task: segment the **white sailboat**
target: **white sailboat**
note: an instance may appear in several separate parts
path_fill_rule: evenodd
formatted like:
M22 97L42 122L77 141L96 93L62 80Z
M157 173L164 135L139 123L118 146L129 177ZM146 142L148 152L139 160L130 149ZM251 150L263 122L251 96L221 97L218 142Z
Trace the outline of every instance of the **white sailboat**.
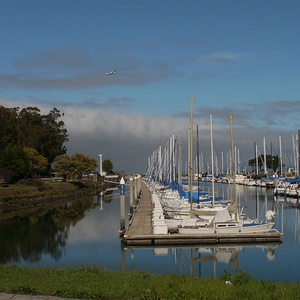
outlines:
M189 200L180 198L179 194L172 192L172 195L168 196L165 189L159 196L160 202L165 212L164 221L168 226L169 230L173 231L179 227L199 227L208 226L215 217L218 212L228 211L228 201L225 203L220 203L216 204L215 202L214 187L213 190L212 201L202 201L198 194L198 203L193 203L192 198L193 189L192 182L192 178L193 172L192 168L193 130L193 97L191 97L191 108L189 150L189 183L188 190L190 195ZM211 169L214 169L213 164ZM199 187L198 192L199 194Z
M274 218L274 212L268 211L266 215L267 221L263 223L258 222L257 220L253 220L247 217L243 214L239 214L236 204L235 177L235 167L234 146L233 137L232 120L232 116L230 116L230 127L232 163L232 175L234 187L234 192L233 201L232 205L226 208L216 212L211 223L207 226L187 226L179 228L179 234L198 235L203 235L224 234L228 235L241 234L268 233L273 228L274 224L273 220Z

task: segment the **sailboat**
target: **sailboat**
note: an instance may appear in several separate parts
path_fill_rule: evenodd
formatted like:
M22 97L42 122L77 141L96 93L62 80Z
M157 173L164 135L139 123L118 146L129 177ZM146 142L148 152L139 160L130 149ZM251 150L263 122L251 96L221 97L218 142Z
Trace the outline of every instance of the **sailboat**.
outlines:
M214 185L215 181L214 166L214 152L213 139L212 120L212 116L210 115L210 136L211 146L210 144L211 152L211 160L212 178L211 183L212 181L212 197L211 202L208 206L207 203L202 203L199 205L191 208L191 214L199 217L203 219L212 221L214 217L215 217L217 213L221 213L223 211L228 211L229 206L227 205L230 205L230 201L222 200L222 202L215 203L215 192Z
M265 233L269 233L272 229L275 223L273 222L275 214L273 211L268 211L266 215L267 221L262 223L258 222L257 220L253 220L243 214L239 213L237 208L236 199L235 174L235 164L233 135L232 122L232 116L230 116L230 128L232 164L232 175L234 187L234 192L232 204L225 209L217 210L212 220L209 225L201 226L188 226L182 227L178 229L179 234L200 235L227 234L225 235L246 234Z
M189 200L180 198L180 196L175 196L173 192L169 198L167 195L166 190L159 194L160 203L165 211L164 221L172 231L177 231L177 227L201 227L209 225L215 217L217 213L223 211L228 212L228 202L215 204L214 202L215 198L213 193L212 199L204 201L200 196L199 187L197 193L198 203L193 203L193 190L192 180L193 172L192 168L193 130L193 97L191 97L191 113L190 122L189 155L189 184L188 191L190 195ZM159 191L155 191L156 194Z

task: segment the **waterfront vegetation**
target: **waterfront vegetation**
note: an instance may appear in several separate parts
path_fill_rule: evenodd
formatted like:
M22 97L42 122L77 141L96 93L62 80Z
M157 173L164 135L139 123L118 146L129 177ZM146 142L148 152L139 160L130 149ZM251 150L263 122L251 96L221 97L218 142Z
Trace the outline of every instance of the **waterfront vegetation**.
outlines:
M72 200L104 190L110 185L108 184L100 182L96 184L89 180L81 181L45 181L38 179L28 179L26 180L20 180L19 183L10 185L0 186L0 220L10 218L17 215L29 213L31 214L38 209L45 208L56 205L64 201L72 199Z
M262 281L252 278L251 275L239 271L234 275L227 273L222 274L219 279L208 279L192 277L180 275L155 275L136 271L132 271L125 273L113 272L97 267L95 262L95 266L84 266L79 268L61 269L45 269L39 268L33 269L7 265L0 266L0 292L13 294L42 295L50 295L59 297L83 299L142 299L146 300L163 299L228 299L232 300L237 299L300 299L300 284L286 284ZM229 280L231 284L225 283Z
M53 195L65 192L70 192L75 190L76 186L69 182L54 182L56 183L38 181L28 181L21 184L14 184L1 187L1 192L0 199L17 199L22 197L31 198L47 196Z
M81 189L93 187L96 185L87 181L83 183L79 181L46 181L30 179L28 180L22 180L17 184L12 184L0 187L0 200L18 199L22 198L26 198L47 197L55 195L59 195L68 193L75 192Z

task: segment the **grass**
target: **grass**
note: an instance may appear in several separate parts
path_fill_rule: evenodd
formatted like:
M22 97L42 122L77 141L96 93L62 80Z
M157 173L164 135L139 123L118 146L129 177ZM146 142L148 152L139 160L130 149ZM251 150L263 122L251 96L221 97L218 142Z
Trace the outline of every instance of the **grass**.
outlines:
M201 279L193 277L178 275L155 275L133 271L125 273L112 272L101 269L97 267L85 267L73 269L31 269L8 265L0 266L0 291L5 293L39 295L49 295L61 297L83 299L141 299L145 300L172 299L205 299L209 300L218 299L228 299L232 300L239 299L270 299L274 300L279 299L300 299L300 284L283 284L256 280L246 273L238 272L233 277L230 273L225 273L218 279ZM230 280L232 284L225 284L226 280Z

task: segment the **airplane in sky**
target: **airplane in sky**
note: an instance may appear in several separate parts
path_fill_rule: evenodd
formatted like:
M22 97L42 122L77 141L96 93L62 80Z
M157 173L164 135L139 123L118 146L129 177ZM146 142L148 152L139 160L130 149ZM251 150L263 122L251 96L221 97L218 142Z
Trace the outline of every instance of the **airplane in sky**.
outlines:
M108 72L107 71L106 75L112 75L116 73L116 70Z

